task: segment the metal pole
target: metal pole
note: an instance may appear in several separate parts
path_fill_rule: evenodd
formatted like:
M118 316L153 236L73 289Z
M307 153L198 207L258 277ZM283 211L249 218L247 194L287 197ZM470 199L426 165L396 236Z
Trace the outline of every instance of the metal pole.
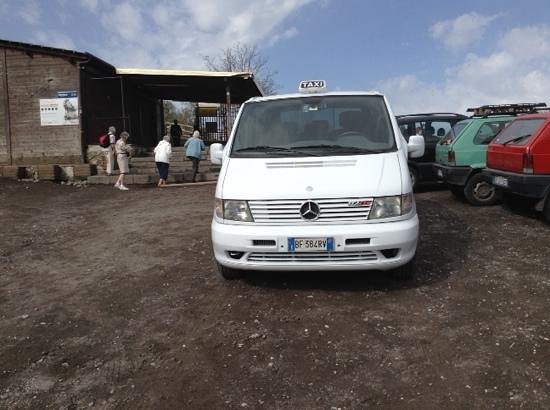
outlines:
M7 147L7 151L9 159L9 164L13 166L12 143L11 127L10 114L10 108L8 86L8 72L6 51L4 48L3 58L4 74L3 78L4 88L5 110L5 128Z
M232 126L231 121L231 109L230 111L231 103L231 91L229 83L226 78L226 140L229 139L229 134L230 136Z

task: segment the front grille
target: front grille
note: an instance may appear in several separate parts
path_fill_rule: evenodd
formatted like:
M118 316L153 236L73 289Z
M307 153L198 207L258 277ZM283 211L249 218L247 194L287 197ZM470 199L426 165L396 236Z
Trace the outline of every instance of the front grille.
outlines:
M357 252L299 252L295 253L285 252L258 252L252 253L248 256L247 260L251 262L265 262L274 263L297 262L307 263L316 262L339 262L374 261L378 259L378 257L376 253L372 251L361 251Z
M300 207L308 200L257 200L249 201L250 210L256 223L283 224L330 222L359 222L367 220L372 206L372 198L341 198L337 199L315 199L311 201L318 203L320 211L319 216L315 221L307 221L302 218L300 214ZM357 204L360 200L363 206L350 206L350 203Z

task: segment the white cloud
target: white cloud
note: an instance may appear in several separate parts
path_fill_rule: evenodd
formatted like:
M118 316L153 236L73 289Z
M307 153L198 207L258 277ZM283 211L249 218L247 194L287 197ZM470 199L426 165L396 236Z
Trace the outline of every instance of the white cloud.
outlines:
M21 6L18 12L18 16L24 20L27 24L32 25L36 25L40 22L41 12L40 5L34 0L25 0L20 3Z
M540 25L536 25L534 26L518 27L507 32L499 41L499 47L507 50L514 55L519 57L528 59L547 56L550 56L550 26Z
M431 26L430 31L433 38L442 42L447 49L458 52L466 49L470 46L480 41L487 27L499 15L485 16L472 12L460 16L452 20L446 20L438 22Z
M446 70L445 78L441 83L424 81L416 76L408 74L384 80L378 84L379 88L388 95L396 113L405 113L446 110L464 112L467 107L476 105L521 102L549 102L550 92L550 25L538 25L540 26L517 27L503 33L492 52L485 55L467 54L461 64Z
M224 0L165 0L161 2L154 0L128 1L114 6L107 0L79 0L82 7L99 15L109 40L107 45L98 43L88 50L117 66L139 65L145 67L163 67L193 69L204 68L203 55L217 55L221 50L238 42L266 46L292 38L298 34L298 29L285 27L284 22L299 9L314 0Z
M282 40L287 40L292 38L298 35L299 33L298 29L296 27L292 27L280 33L277 33L271 36L272 37L268 40L267 44L271 46L278 42Z
M102 23L108 30L112 31L126 40L137 41L140 34L144 31L144 27L140 9L133 6L127 1L116 6L112 9L102 14Z
M62 33L55 31L37 31L34 37L31 41L38 44L47 46L60 48L72 50L76 49L75 45L72 39L66 35Z

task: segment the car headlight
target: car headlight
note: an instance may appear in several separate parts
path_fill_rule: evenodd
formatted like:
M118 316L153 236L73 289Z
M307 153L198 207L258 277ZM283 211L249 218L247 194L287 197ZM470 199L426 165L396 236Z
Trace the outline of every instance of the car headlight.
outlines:
M214 212L217 217L223 219L244 222L253 222L253 220L247 201L237 200L223 200L216 198Z
M397 196L381 197L374 199L371 211L369 215L369 219L378 219L396 217L407 214L412 210L414 201L412 192L407 194Z

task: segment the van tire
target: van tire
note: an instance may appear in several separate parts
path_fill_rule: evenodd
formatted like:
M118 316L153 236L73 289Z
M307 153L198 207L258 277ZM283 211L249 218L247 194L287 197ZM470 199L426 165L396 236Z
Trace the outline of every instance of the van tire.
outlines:
M238 270L226 267L218 263L217 264L218 271L222 277L226 280L234 280L239 278L242 277L242 272Z
M550 194L548 194L546 198L545 203L543 210L543 217L546 222L550 224Z
M478 206L488 206L497 204L500 200L500 193L491 183L489 178L480 173L476 173L468 180L464 189L464 194L466 199L471 205Z
M416 271L416 256L413 259L404 265L392 271L392 277L400 281L409 281L414 279Z
M458 198L464 198L465 194L464 193L464 187L458 185L454 185L450 184L448 186L450 191L452 194L454 196Z

